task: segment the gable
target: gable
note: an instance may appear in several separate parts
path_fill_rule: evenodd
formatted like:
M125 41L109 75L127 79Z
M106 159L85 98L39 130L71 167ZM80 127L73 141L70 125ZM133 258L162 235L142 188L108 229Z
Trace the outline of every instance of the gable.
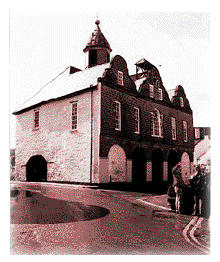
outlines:
M184 110L189 111L191 112L191 108L188 100L185 93L184 88L180 85L178 85L175 90L174 94L171 100L172 104L176 107L180 108Z
M156 67L151 64L151 67L147 68L149 69L143 73L140 78L135 81L135 83L138 89L138 92L144 96L145 97L150 98L150 85L153 86L155 93L159 93L158 92L159 87L162 91L162 95L163 99L162 101L168 104L170 104L170 100L166 90L163 85L163 83L158 70ZM152 98L153 99L155 100L155 98Z
M112 86L117 87L132 93L137 93L136 87L133 81L128 72L127 64L123 57L117 55L111 59L109 68L106 69L104 74L103 77L103 81ZM121 71L123 74L123 85L119 85L118 82L118 71Z
M19 114L30 109L52 101L57 100L76 94L80 92L85 91L90 88L97 85L98 81L98 78L103 76L104 70L109 67L109 63L104 64L100 65L73 73L72 74L71 67L69 67L62 72L58 76L43 87L33 96L20 106L13 114Z

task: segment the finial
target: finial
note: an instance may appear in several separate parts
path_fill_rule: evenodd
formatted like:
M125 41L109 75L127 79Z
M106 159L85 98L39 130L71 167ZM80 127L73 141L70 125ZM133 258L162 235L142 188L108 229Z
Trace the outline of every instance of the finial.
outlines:
M97 26L100 24L100 21L97 19L95 23Z

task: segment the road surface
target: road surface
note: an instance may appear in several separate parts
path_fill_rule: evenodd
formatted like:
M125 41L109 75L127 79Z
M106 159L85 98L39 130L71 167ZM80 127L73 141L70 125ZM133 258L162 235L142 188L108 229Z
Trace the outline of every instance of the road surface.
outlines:
M187 242L182 233L192 218L190 216L180 215L152 206L143 204L139 199L145 199L149 194L130 192L110 191L79 186L41 183L20 183L20 185L14 186L11 190L11 254L54 254L65 255L76 254L89 255L93 254L97 255L110 254L132 254L150 255L157 254L174 254L178 255L195 254L205 254L203 251Z

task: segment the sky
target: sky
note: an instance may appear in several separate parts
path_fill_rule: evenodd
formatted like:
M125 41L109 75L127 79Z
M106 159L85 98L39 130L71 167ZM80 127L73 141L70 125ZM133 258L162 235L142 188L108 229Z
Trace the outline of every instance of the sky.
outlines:
M101 30L112 48L111 56L120 55L126 60L130 74L134 74L136 69L135 63L144 58L157 67L159 71L166 90L174 89L178 85L182 85L193 111L194 126L211 126L210 117L211 112L210 91L208 76L210 62L209 58L211 50L210 39L210 14L206 12L164 12L140 13L134 12L124 13L110 12L106 13L100 12L87 12L83 13L55 11L56 12L40 11L36 12L11 10L9 15L10 45L10 59L9 64L10 76L10 149L15 147L15 127L16 117L11 114L22 104L46 84L58 75L70 65L83 69L85 68L86 55L83 51L92 33L96 27L95 22L98 16Z

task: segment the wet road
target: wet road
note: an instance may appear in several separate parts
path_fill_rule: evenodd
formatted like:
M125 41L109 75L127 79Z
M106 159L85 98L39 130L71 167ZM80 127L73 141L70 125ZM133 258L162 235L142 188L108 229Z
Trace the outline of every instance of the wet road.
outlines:
M205 254L185 241L182 232L192 217L187 216L182 216L150 206L142 205L137 199L148 196L146 194L127 192L122 192L106 191L98 189L91 189L69 185L48 184L38 184L30 183L19 187L13 186L11 193L11 254L104 254L201 254Z

